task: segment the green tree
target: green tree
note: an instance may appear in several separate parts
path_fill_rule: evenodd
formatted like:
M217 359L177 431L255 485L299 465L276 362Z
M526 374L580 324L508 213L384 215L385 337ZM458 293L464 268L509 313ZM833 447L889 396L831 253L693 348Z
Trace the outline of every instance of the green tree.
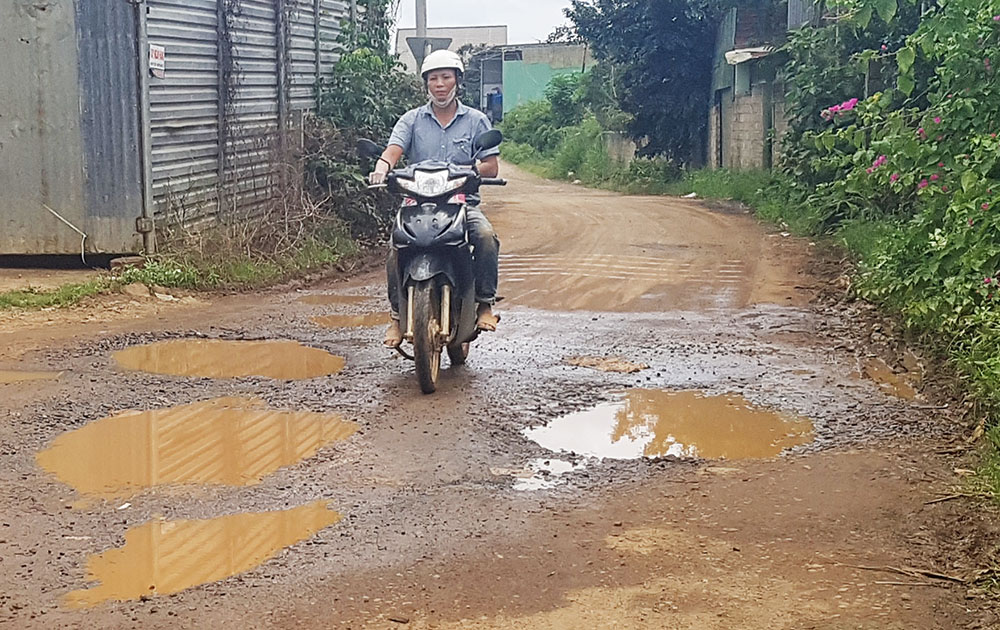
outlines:
M589 43L598 59L613 63L618 72L616 96L621 109L632 117L627 123L628 131L635 139L645 141L643 152L648 155L663 154L680 162L697 165L703 163L707 139L707 104L709 100L717 27L724 8L722 1L708 0L574 0L571 8L566 10L578 33Z

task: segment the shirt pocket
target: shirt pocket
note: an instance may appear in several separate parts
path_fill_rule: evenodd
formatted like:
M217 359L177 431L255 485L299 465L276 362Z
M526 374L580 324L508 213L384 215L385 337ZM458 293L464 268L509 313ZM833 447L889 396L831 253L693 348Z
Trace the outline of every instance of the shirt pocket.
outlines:
M449 159L454 162L467 162L473 159L472 150L472 141L467 138L456 138L452 140Z

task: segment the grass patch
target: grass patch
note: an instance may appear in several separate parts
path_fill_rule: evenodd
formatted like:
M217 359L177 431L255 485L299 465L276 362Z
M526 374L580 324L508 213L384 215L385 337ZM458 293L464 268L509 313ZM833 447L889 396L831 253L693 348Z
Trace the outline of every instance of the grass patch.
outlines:
M45 291L30 289L5 292L0 294L0 309L10 309L14 308L27 309L34 309L64 307L73 305L88 297L93 296L108 290L111 286L107 279L98 279L86 283L68 284L53 290Z
M142 268L127 268L115 279L122 284L140 283L171 288L182 288L196 290L215 290L233 288L249 289L269 285L301 273L313 271L338 263L346 258L357 254L359 249L356 243L347 236L337 233L322 239L311 239L298 249L281 256L264 258L250 256L245 253L208 255L204 253L177 252L165 254L147 262Z
M44 291L31 289L0 293L0 310L56 308L73 306L88 297L119 291L124 285L135 284L195 290L250 289L269 285L305 273L328 267L358 253L358 245L347 236L337 233L320 240L309 240L299 249L274 258L259 258L241 254L169 253L151 259L141 268L132 267L85 283L63 285L57 289Z

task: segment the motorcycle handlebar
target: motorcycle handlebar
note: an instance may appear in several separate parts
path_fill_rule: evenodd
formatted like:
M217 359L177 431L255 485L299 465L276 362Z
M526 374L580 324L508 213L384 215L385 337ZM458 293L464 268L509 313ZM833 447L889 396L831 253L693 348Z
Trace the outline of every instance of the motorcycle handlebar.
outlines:
M508 182L504 179L500 178L482 178L481 185L506 186Z

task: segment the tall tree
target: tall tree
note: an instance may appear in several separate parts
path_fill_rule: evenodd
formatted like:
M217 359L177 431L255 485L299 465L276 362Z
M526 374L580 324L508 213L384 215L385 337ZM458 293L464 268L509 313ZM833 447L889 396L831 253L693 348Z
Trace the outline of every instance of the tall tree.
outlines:
M580 35L592 46L595 56L615 64L620 69L618 98L622 109L633 117L627 129L634 138L647 142L641 151L645 154L663 154L685 164L703 164L707 142L707 121L716 34L723 9L721 0L575 0L566 12Z

